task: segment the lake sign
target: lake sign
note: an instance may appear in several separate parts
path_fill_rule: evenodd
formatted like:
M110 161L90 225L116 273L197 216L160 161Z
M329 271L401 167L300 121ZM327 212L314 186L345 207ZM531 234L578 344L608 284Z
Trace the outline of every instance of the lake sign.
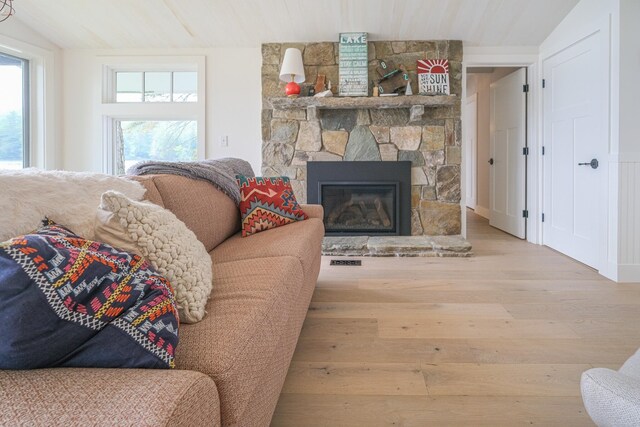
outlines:
M340 33L339 40L339 96L368 96L369 85L368 74L368 56L367 33Z

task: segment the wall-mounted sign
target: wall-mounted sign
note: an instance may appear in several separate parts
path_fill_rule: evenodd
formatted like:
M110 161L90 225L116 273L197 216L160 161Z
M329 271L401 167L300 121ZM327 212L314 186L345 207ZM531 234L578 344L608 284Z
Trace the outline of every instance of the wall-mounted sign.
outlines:
M417 68L419 88L419 94L436 95L450 95L449 64L447 59L435 59L433 60L417 60Z
M368 96L368 89L369 85L368 74L368 56L367 33L340 33L339 44L339 96Z

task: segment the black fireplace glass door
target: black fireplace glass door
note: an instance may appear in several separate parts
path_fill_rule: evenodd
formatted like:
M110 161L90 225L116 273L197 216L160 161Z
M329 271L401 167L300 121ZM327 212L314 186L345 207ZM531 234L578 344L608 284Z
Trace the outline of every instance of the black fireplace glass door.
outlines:
M321 203L324 208L324 223L327 234L365 234L369 235L384 234L391 235L398 234L397 214L398 202L398 183L385 183L381 184L373 183L360 184L356 183L327 183L320 186Z

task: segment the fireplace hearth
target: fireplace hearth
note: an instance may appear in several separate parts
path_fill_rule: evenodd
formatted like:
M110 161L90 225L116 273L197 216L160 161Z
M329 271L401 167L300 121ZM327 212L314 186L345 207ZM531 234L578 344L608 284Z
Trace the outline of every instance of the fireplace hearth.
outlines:
M388 236L401 235L406 236L411 234L410 220L411 204L410 196L411 174L411 161L389 162L353 161L316 162L307 162L308 186L307 190L309 203L321 204L324 208L324 223L327 236L356 236L360 235L375 236Z

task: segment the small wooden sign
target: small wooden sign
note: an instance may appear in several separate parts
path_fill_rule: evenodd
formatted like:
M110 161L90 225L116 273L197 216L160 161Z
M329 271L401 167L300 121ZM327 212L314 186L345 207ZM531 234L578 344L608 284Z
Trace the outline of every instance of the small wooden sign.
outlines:
M448 60L444 59L435 59L431 60L417 60L417 68L419 88L419 93L427 95L450 95L449 64Z
M368 56L367 33L340 33L339 44L339 96L368 96L369 81L368 78Z

